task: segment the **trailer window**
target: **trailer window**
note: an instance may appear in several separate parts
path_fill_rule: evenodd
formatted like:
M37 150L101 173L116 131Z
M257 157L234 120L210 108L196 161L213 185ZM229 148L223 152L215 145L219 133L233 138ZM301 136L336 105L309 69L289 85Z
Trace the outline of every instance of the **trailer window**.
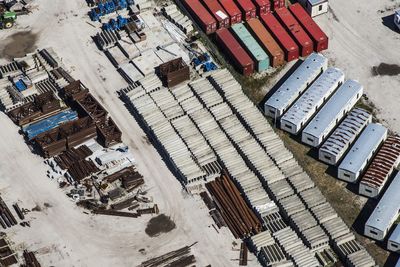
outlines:
M326 158L324 159L331 160L331 157L326 155L324 157Z
M396 248L398 248L398 245L393 243L390 245Z
M378 235L378 233L372 230L370 230L370 233L374 235Z
M323 6L321 4L319 7L319 11L322 11Z
M313 139L309 137L308 139L307 137L308 141L313 142Z
M287 124L285 124L285 128L286 126L287 128L292 129L291 125Z
M365 189L365 191L369 192L367 193L372 193L372 190L368 189Z
M343 175L350 178L350 175L347 173L343 173Z

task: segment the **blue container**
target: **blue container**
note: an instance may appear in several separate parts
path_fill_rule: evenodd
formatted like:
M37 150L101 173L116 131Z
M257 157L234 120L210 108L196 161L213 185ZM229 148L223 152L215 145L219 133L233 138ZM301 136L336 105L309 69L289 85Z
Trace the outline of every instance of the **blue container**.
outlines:
M19 81L15 82L15 85L18 91L21 92L27 89L26 85L25 84L22 80L17 80Z
M243 47L257 63L256 66L257 71L260 72L267 70L270 65L269 58L267 54L250 33L242 23L238 23L230 26L238 40L243 46Z

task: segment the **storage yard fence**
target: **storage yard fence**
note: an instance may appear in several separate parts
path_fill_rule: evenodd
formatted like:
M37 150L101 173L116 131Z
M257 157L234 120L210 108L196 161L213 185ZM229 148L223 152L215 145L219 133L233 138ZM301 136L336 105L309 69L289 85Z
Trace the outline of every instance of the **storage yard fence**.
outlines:
M258 109L244 94L240 85L228 71L224 69L213 72L208 76L176 86L170 90L164 87L157 76L149 76L140 80L138 84L121 90L122 97L137 120L152 140L168 164L188 190L198 190L206 185L217 206L212 206L208 198L203 196L217 225L221 226L225 224L231 229L235 237L250 238L251 248L266 266L275 263L291 263L297 266L317 266L321 263L325 264L336 261L332 248L344 262L354 262L354 266L361 266L366 261L372 264L373 260L362 246L358 243L348 227L337 214L310 178L299 165ZM250 210L241 205L238 196L240 191ZM362 260L354 255L365 255ZM225 174L221 176L221 169L225 169ZM253 211L256 217L252 217Z

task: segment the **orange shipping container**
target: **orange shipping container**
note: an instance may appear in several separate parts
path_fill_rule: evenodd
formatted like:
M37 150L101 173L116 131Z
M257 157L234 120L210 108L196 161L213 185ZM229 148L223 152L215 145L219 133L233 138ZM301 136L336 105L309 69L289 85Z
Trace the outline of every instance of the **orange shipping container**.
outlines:
M263 25L260 20L256 18L253 18L249 20L248 19L247 24L249 29L257 40L262 46L269 56L271 64L274 67L284 64L284 53L272 36Z

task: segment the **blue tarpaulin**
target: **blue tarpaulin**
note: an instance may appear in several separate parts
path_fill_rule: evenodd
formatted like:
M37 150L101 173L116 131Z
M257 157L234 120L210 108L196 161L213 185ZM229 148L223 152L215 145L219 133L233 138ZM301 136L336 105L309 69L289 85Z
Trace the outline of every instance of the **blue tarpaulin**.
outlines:
M71 121L78 119L78 114L74 111L70 110L66 110L59 113L48 118L32 124L23 128L24 133L28 136L28 139L31 139L42 133L52 129L55 128L61 124L66 122Z

